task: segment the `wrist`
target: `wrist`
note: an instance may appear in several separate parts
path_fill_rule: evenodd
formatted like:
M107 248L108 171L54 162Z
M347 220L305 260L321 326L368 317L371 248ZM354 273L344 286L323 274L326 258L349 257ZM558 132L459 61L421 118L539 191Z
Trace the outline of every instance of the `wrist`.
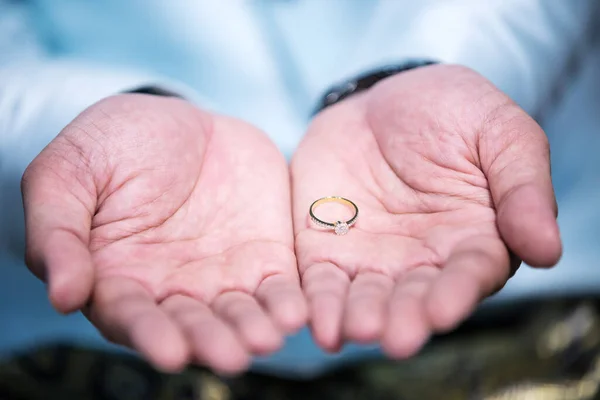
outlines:
M416 59L397 64L375 69L346 80L329 88L322 97L318 105L313 113L313 115L334 104L338 103L347 98L363 92L369 89L379 82L387 78L397 74L417 68L439 63L433 60Z

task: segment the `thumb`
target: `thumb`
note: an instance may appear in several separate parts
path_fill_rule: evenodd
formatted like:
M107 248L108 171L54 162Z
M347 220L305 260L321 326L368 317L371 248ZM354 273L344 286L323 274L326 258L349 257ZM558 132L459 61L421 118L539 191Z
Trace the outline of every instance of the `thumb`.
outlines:
M550 156L548 140L539 125L522 110L512 103L511 105L499 108L482 131L479 140L480 157L483 170L486 174L497 213L498 228L503 239L511 251L529 265L537 267L549 267L557 263L561 256L562 248L557 220L557 206L551 179L550 166Z
M79 152L67 151L65 158L59 155L51 143L28 167L22 179L22 191L25 215L26 235L26 262L30 270L38 277L47 282L50 301L59 312L68 313L82 308L90 297L93 285L94 273L89 244L91 221L95 204L93 184L86 184L85 169L78 160L70 160L66 158L81 157ZM86 180L93 182L91 176Z

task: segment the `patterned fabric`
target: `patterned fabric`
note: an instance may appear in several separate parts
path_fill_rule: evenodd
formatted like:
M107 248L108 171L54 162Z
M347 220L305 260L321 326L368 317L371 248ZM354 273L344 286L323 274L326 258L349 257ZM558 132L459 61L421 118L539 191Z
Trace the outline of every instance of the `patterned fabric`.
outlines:
M272 400L321 399L382 400L386 399L415 400L472 400L583 400L600 399L600 313L596 301L564 301L512 306L521 312L518 317L493 313L494 324L479 322L475 319L452 335L434 339L429 347L418 356L405 362L378 360L362 362L311 381L294 381L251 373L231 379L221 378L204 369L191 368L179 375L166 375L157 372L135 357L110 354L64 345L42 348L0 363L0 399L32 400L73 399L116 400L252 400L257 399Z

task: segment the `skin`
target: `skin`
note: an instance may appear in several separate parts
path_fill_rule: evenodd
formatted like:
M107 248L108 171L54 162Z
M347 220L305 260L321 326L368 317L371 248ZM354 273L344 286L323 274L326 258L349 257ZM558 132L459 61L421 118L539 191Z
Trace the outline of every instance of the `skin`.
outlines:
M345 340L363 343L380 342L387 355L397 358L409 357L419 350L432 333L448 331L465 319L482 299L503 286L522 259L533 266L546 267L556 264L561 254L561 243L556 222L556 206L550 176L548 143L542 130L529 116L489 82L471 70L455 66L431 66L408 72L384 80L364 94L352 97L322 112L312 123L292 162L292 178L296 250L303 287L308 300L313 334L317 342L325 349L336 352ZM353 200L361 210L358 221L344 237L312 226L306 215L312 200L329 195L339 195Z
M177 371L190 362L206 364L221 372L232 373L246 369L251 355L271 353L282 345L284 335L304 326L307 318L305 301L300 288L293 245L288 169L284 159L262 132L240 121L203 112L182 100L140 95L122 95L101 101L76 118L29 166L23 179L27 234L27 262L34 273L47 280L50 299L58 311L69 312L82 308L90 320L109 340L135 348L156 366L166 371Z
M325 350L336 351L345 341L380 342L389 356L401 358L415 354L432 333L450 330L468 316L481 299L502 287L522 259L532 266L546 267L557 263L561 250L549 165L548 141L538 125L489 82L469 69L451 66L432 66L400 74L321 112L312 123L289 168L265 134L241 121L204 112L179 99L139 95L119 95L96 103L70 123L27 168L22 184L27 230L27 264L34 274L47 282L50 300L61 313L81 310L108 340L134 348L158 368L175 372L189 363L203 364L226 374L245 370L252 355L272 353L282 345L284 337L309 321L316 341ZM360 209L360 218L345 237L314 227L307 218L309 205L318 197L340 195L354 200ZM319 209L323 218L339 219L336 207Z

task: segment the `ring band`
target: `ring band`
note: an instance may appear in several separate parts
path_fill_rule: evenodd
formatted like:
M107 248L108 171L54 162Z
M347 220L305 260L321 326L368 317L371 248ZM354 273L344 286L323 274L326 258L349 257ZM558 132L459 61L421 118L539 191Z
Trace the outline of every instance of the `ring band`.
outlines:
M359 210L355 203L345 198L337 196L327 196L329 197L324 197L317 200L312 203L309 209L309 214L312 221L318 226L325 228L333 229L336 235L344 235L349 232L349 228L357 221ZM336 202L348 206L354 210L353 217L346 221L337 221L334 223L327 222L320 219L314 214L314 209L320 205L328 202Z

